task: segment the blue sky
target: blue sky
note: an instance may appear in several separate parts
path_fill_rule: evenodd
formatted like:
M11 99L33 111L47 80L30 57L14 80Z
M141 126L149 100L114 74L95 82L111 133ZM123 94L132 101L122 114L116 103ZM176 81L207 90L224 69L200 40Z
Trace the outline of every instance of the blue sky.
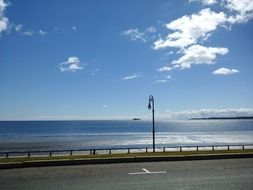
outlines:
M178 1L154 0L127 0L121 1L111 0L63 1L0 0L0 120L88 119L126 119L134 117L149 118L151 112L147 109L148 97L151 93L155 97L156 111L157 117L163 119L185 118L202 116L253 115L253 53L253 0L182 0Z

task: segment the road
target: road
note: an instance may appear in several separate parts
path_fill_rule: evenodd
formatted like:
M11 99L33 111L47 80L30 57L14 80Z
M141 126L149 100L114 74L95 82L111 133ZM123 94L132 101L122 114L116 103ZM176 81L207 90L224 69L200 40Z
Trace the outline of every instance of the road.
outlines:
M3 190L85 190L110 190L119 189L152 190L156 189L163 190L183 189L204 190L208 189L223 190L227 189L232 190L246 189L253 190L253 158L247 159L208 160L194 161L155 162L137 163L111 164L91 165L69 166L30 168L12 169L0 170L0 189Z

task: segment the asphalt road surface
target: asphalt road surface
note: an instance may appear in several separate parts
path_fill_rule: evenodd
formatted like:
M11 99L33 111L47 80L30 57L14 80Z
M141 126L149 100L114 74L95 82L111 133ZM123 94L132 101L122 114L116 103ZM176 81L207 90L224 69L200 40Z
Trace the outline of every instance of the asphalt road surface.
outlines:
M157 190L185 189L202 190L210 189L219 190L235 190L244 189L253 190L253 159L249 158L247 159L210 160L191 161L157 162L135 163L112 164L69 166L51 167L32 168L12 169L0 170L0 189L3 190L94 190L112 190L116 189L141 190Z

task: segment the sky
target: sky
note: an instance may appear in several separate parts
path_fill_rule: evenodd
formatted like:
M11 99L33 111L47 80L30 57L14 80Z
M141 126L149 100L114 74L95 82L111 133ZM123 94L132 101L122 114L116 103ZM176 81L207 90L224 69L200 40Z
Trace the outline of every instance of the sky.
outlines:
M172 119L196 117L253 115L253 0L245 0L125 0L121 1L115 0L63 0L59 1L55 0L0 0L0 120L63 120L86 119L130 119L134 117L149 118L151 113L147 108L149 95L154 95L156 119Z

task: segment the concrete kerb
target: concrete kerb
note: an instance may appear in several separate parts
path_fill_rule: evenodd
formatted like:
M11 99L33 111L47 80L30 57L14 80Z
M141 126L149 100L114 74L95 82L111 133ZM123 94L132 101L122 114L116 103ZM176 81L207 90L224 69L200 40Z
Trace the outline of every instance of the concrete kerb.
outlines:
M0 169L8 169L21 168L36 167L57 166L79 165L104 164L125 163L146 162L172 161L179 161L200 160L222 159L228 159L249 158L253 158L253 153L229 153L227 154L210 154L202 155L204 154L198 155L187 155L155 156L142 156L124 157L116 158L118 157L110 158L95 158L85 159L63 160L46 160L26 161L22 162L4 163L0 163Z

